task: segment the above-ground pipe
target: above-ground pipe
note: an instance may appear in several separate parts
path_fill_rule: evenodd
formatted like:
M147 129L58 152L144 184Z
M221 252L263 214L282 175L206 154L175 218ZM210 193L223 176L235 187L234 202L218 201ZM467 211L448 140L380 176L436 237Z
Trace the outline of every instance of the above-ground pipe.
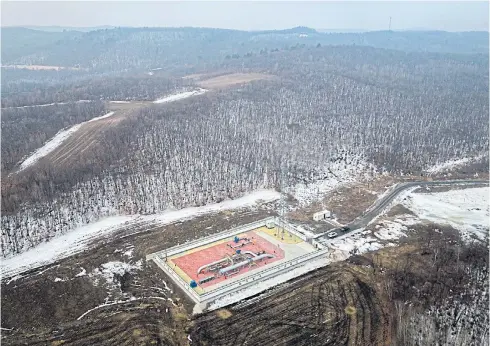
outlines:
M202 270L206 269L208 267L225 262L229 261L231 259L227 258L225 258L211 263L209 263L198 268L197 273L198 274L200 274Z
M258 261L265 258L274 258L275 256L271 254L262 254L264 255L259 255L255 257L250 258L246 260L224 268L220 269L219 272L220 275L223 275L230 271L240 268L250 263Z

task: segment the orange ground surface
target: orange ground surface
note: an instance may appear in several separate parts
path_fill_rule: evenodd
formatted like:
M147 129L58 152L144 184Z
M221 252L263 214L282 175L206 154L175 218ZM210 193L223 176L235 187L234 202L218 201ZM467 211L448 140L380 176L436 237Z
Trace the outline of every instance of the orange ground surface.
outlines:
M197 282L201 279L213 275L209 272L197 274L198 268L204 265L235 254L235 250L227 245L237 245L231 237L230 240L226 242L212 246L187 254L169 260L170 267L173 268L175 264L186 273L189 277ZM254 244L250 243L239 248L243 251L251 251L255 253L263 251L276 256L275 258L266 259L257 262L256 266L249 267L248 265L243 267L237 274L232 276L235 277L249 271L254 270L284 258L284 251L279 247L273 244L262 237L256 232L251 231L240 235L240 237L253 238ZM203 287L207 287L226 280L225 276L221 276L199 286ZM242 240L239 244L243 243Z

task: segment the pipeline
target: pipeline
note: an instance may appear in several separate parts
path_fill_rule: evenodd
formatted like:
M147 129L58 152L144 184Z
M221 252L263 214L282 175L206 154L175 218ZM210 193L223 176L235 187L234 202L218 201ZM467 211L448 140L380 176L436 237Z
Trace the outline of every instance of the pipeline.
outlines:
M242 253L244 254L248 254L254 256L252 257L256 257L259 256L255 253L251 251L243 251Z
M222 275L226 274L226 273L235 269L238 269L250 263L258 261L265 258L274 258L275 256L271 254L262 254L264 255L259 255L257 256L235 264L221 269L219 270L219 274Z
M198 268L197 273L198 274L200 274L202 270L206 269L208 267L219 264L225 262L229 261L230 260L228 257L214 262L209 263Z

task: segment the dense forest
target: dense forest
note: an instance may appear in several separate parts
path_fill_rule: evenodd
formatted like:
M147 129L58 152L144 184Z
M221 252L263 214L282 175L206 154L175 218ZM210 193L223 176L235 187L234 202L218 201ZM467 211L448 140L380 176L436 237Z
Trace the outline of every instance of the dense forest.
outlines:
M368 47L307 45L301 44L285 50L265 51L258 55L224 59L218 66L223 71L231 71L264 73L275 77L230 88L221 88L177 102L131 108L111 126L102 127L97 137L91 138L89 151L81 144L61 163L46 156L30 169L5 177L2 186L2 255L8 255L22 251L56 235L105 216L119 214L150 214L172 208L200 205L234 197L258 188L278 188L283 171L287 186L329 179L341 182L370 178L382 173L422 175L432 165L456 158L483 156L483 166L488 163L488 113L488 54L466 55L400 51ZM10 172L20 160L62 128L97 116L108 110L100 100L152 100L198 83L155 70L153 74L134 73L121 76L70 78L34 90L2 96L3 105L33 105L37 103L70 102L61 105L5 108L1 126L8 134L2 138L2 169ZM22 88L22 82L15 78L10 84ZM89 103L76 103L76 100L95 100Z
M161 96L192 85L191 82L178 78L169 78L161 76L150 76L143 74L124 76L99 76L81 77L80 80L72 79L61 82L51 76L46 76L41 81L17 79L13 82L7 84L3 90L2 107L9 108L67 102L74 102L82 100L143 100L152 101Z
M195 28L118 28L92 31L84 33L73 31L67 31L60 33L44 32L22 28L7 28L2 31L2 39L8 48L8 54L2 55L2 65L16 64L49 65L89 68L98 71L121 71L134 68L147 69L163 67L167 70L184 71L200 66L212 66L226 58L250 57L262 54L266 51L288 49L299 44L311 46L319 45L367 46L413 52L432 52L474 54L488 54L488 32L471 32L459 33L437 32L405 32L383 31L360 33L321 33L309 28L299 27L286 30L249 32L234 30Z

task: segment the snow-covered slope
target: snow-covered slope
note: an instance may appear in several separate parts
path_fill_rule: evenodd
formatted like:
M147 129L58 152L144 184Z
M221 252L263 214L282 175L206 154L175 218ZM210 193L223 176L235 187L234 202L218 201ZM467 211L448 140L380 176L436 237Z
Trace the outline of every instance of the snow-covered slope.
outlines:
M455 168L464 166L468 164L481 161L484 157L484 155L477 155L479 156L456 159L452 159L447 161L441 162L428 168L426 171L430 174L434 174L439 173L450 170Z
M102 116L97 117L82 123L73 126L68 129L63 130L59 131L56 135L42 146L35 151L27 158L22 162L18 170L18 172L23 170L32 165L40 159L53 151L57 148L82 126L86 123L92 122L112 116L115 112L110 112Z
M366 159L361 155L346 155L344 160L337 162L332 162L325 166L321 174L324 178L307 184L303 183L299 183L285 190L293 196L298 201L300 206L305 206L320 198L327 193L342 185L362 180L366 178L372 178L378 174L376 167L372 164L368 163Z
M187 98L192 96L199 95L200 95L206 92L208 90L204 89L200 88L200 89L172 94L161 98L154 101L152 102L157 104L171 102Z

